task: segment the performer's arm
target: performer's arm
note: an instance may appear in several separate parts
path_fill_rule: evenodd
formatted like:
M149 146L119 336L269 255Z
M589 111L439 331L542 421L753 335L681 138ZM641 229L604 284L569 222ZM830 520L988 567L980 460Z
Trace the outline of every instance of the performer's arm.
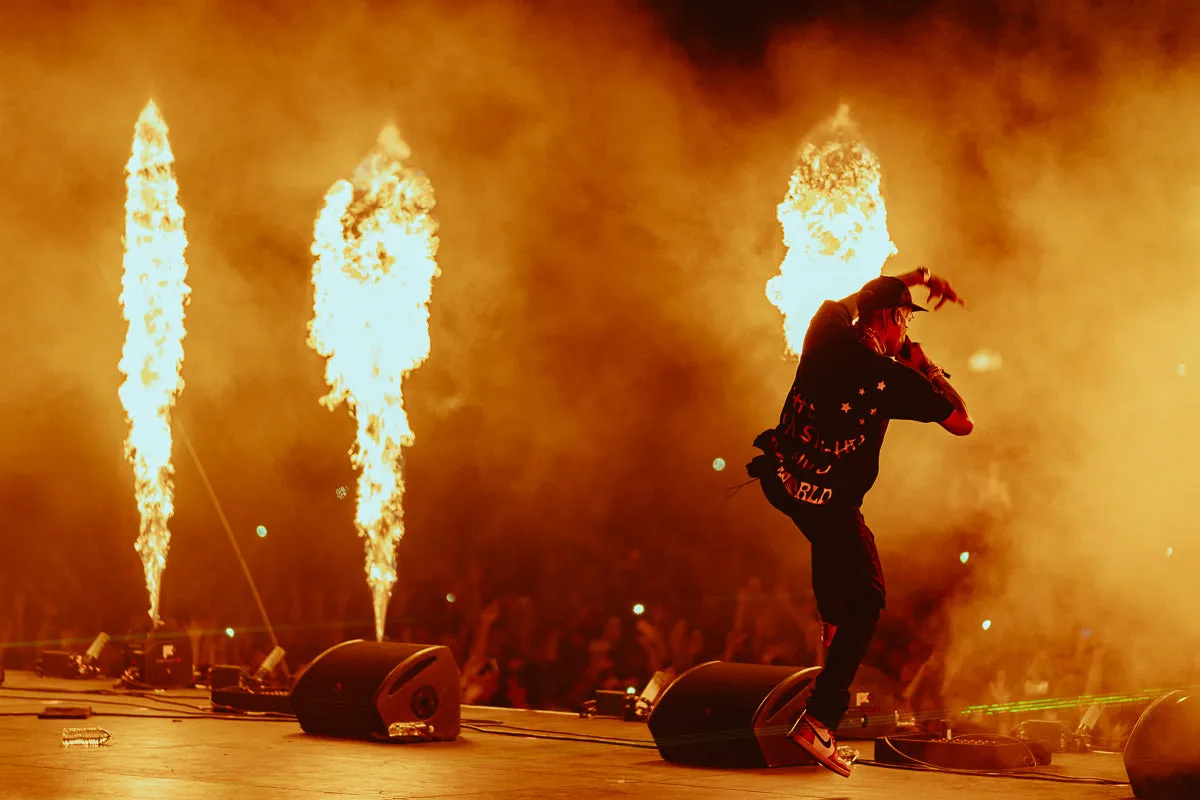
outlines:
M963 400L949 382L945 374L939 367L931 364L931 370L925 373L936 391L948 400L955 407L951 415L941 422L941 426L949 432L957 436L964 436L973 432L974 424Z
M947 431L957 436L964 436L973 432L974 424L962 398L949 382L944 370L928 358L920 344L916 342L906 341L907 356L901 359L902 363L922 373L930 383L935 392L947 400L953 408L951 414L939 423Z

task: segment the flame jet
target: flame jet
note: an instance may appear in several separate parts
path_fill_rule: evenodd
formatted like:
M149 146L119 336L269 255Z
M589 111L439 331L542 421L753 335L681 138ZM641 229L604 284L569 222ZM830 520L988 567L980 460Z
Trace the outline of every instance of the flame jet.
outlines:
M349 179L336 182L325 195L325 206L316 220L313 252L314 316L309 325L308 345L326 359L325 379L331 390L319 401L331 410L345 401L357 423L356 445L351 451L352 464L361 471L357 484L356 528L365 541L367 583L372 591L377 639L382 640L388 604L397 576L396 546L403 535L403 449L415 440L403 404L402 379L424 362L430 352L429 309L433 280L439 273L435 258L438 244L433 187L424 174L404 164L411 154L394 126L383 129L375 147Z
M785 337L789 353L799 355L810 320L822 302L850 295L871 279L879 276L887 259L897 252L886 227L886 207L880 190L881 170L877 157L860 140L845 105L803 145L784 200L777 209L787 251L778 274L766 283L767 298L783 313Z
M171 409L184 385L182 375L185 306L191 293L186 281L184 212L178 201L178 188L173 171L174 157L167 138L167 127L154 101L149 102L137 119L131 158L128 162L124 266L120 298L128 328L118 369L126 376L118 392L130 425L124 451L133 467L140 528L135 547L143 563L152 625L159 622L160 585L167 559L170 536L168 524L173 512Z

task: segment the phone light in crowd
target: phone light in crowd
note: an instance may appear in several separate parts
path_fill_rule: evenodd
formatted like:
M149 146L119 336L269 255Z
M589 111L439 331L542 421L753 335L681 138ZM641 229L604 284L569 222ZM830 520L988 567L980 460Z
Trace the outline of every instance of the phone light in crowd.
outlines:
M1184 377L1186 373L1186 363L1179 363L1177 366L1177 373L1179 377Z
M992 624L991 619L985 619L982 623L982 629L985 631L989 630Z
M960 554L959 559L961 563L966 564L970 557L970 552L965 551Z
M1172 556L1173 552L1173 548L1172 547L1168 547L1166 551L1166 555L1168 558Z
M256 533L259 538L265 538L268 532L266 526L259 525L256 529Z
M455 603L457 598L455 594L451 593L447 593L445 597L446 603Z
M643 614L645 610L644 604L638 603L634 605L632 610L634 614L639 616Z
M230 638L234 637L235 633L234 629L231 627L227 627L225 630L225 634Z
M633 695L637 693L636 686L626 686L626 695Z
M968 367L971 372L987 372L999 370L1002 366L1002 358L1000 354L989 350L978 350L969 357L968 362Z
M724 459L718 457L712 462L712 466L715 471L721 471L725 469L726 463Z

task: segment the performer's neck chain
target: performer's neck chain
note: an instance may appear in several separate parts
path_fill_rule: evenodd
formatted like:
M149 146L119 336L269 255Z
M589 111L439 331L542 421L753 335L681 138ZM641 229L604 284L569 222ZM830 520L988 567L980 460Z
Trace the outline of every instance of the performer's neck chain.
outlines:
M866 326L860 328L860 341L880 354L884 354L884 349L875 332Z

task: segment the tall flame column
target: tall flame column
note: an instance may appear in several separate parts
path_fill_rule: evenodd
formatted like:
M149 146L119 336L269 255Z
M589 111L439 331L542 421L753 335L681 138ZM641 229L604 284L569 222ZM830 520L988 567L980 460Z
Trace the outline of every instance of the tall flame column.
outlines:
M430 348L428 305L434 279L439 273L435 259L438 243L432 185L422 173L404 164L411 154L394 127L384 128L375 147L349 179L336 182L326 194L324 207L316 221L313 251L314 316L309 326L309 345L326 359L325 379L331 391L320 402L331 409L346 402L357 423L356 443L350 454L353 465L361 471L357 485L356 528L365 541L367 581L373 597L376 637L382 641L389 599L397 577L396 545L403 536L403 449L415 440L403 404L403 379L427 359Z
M119 368L126 377L118 391L130 425L124 451L133 467L140 528L135 547L142 560L149 599L149 615L153 624L159 623L160 590L170 539L168 524L173 512L171 408L183 387L182 376L185 305L191 292L186 282L184 215L173 170L174 157L168 142L167 127L154 102L150 101L137 119L131 159L128 163L124 266L120 299L128 327Z
M897 251L887 230L886 209L881 190L881 170L877 157L858 138L844 106L803 145L784 200L777 209L787 251L778 275L767 281L766 295L784 316L785 336L789 352L798 355L811 318L823 301L848 296L881 273L886 260Z

